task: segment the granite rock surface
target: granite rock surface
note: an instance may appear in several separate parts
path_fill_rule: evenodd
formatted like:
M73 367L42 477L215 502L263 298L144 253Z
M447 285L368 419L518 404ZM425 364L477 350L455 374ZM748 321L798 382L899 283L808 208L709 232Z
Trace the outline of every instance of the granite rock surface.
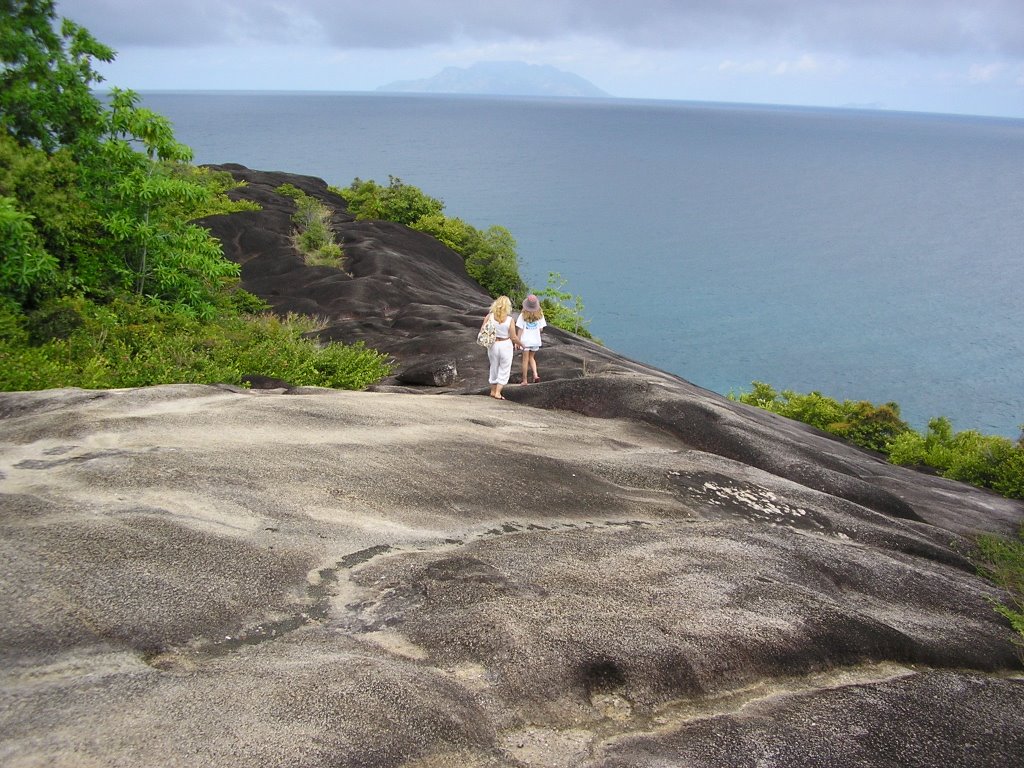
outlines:
M551 330L539 355L543 382L506 388L506 403L486 397L486 356L474 338L489 301L452 252L419 233L389 223L356 221L320 179L223 166L250 183L237 193L260 201L265 210L205 221L243 268L243 284L281 310L323 316L328 338L365 342L394 356L396 376L365 393L299 388L250 372L262 388L184 385L105 391L62 390L0 394L0 759L4 766L655 766L1010 766L1024 754L1024 672L1007 623L986 602L999 593L974 573L969 536L980 531L1012 532L1024 516L1024 504L887 463L797 423L733 402L563 331ZM272 190L286 181L328 202L346 255L345 268L308 267L291 247L290 202Z

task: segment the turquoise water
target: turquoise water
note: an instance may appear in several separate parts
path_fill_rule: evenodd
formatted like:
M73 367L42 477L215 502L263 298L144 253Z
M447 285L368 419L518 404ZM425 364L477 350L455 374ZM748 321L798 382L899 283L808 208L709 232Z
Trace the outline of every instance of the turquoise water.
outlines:
M583 298L591 330L612 349L724 394L749 387L754 379L802 391L818 390L833 397L899 402L904 417L920 429L931 416L948 415L956 427L1016 437L1024 420L1024 120L880 112L621 100L555 100L361 94L149 94L143 103L173 120L178 138L192 147L200 163L238 162L249 167L314 175L344 187L356 176L385 182L392 174L445 201L447 213L482 227L500 223L516 236L524 275L539 289L555 271Z

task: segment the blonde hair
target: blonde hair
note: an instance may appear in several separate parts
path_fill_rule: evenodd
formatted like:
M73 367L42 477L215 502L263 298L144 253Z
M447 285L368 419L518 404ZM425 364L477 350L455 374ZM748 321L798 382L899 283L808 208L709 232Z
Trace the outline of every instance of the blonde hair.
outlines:
M535 311L531 311L523 310L520 315L527 321L533 322L542 319L544 316L542 309L539 308Z
M510 315L512 307L510 299L507 296L503 295L494 300L490 308L490 312L494 317L497 322L501 323Z

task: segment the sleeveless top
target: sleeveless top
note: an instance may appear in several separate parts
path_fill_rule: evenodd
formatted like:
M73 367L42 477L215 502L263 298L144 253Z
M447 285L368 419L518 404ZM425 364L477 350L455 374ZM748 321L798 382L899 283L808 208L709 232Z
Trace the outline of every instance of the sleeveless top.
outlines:
M511 314L504 323L499 323L495 320L496 327L495 336L495 342L507 340L510 338L510 328L512 320ZM494 319L493 313L489 316Z

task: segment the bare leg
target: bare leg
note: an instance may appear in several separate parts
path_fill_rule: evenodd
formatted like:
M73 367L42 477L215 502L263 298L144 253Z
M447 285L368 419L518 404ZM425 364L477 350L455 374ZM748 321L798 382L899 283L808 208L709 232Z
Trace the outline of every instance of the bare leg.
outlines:
M532 369L534 380L539 380L539 376L537 368L536 357L536 352L530 352L530 365Z
M531 354L530 350L522 349L522 377L521 384L528 384L528 365Z

